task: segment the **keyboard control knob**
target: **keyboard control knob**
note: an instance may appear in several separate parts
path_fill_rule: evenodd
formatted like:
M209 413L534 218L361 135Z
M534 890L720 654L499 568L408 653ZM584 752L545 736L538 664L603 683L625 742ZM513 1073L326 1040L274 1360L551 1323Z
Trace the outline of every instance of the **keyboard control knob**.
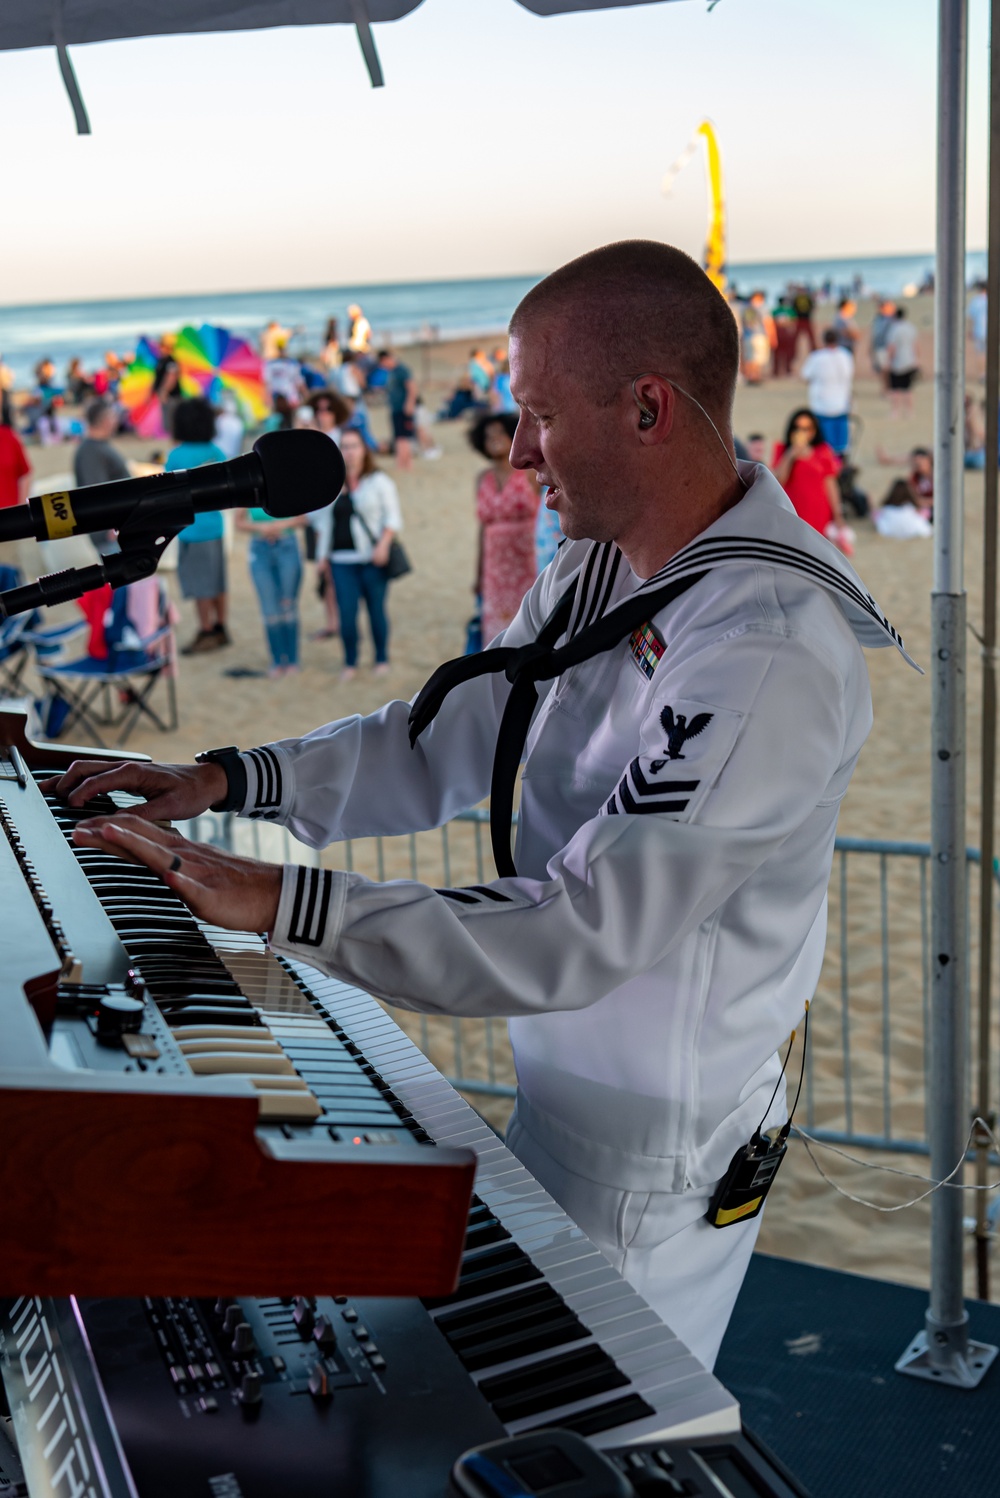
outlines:
M326 1351L331 1350L336 1346L336 1332L331 1318L325 1315L320 1315L316 1320L312 1335L318 1346Z
M244 1405L255 1405L261 1403L262 1393L262 1384L261 1375L257 1372L248 1372L242 1377L239 1394L240 1403Z
M110 1045L118 1044L122 1035L139 1031L142 1023L145 1007L141 1000L129 997L122 994L104 995L99 1002L97 1020L97 1037L100 1042Z
M322 1362L316 1362L309 1376L308 1385L309 1392L315 1400L326 1400L332 1398L332 1391L329 1385L329 1376L328 1371Z
M315 1323L315 1298L299 1296L294 1301L293 1318L298 1328L300 1336L305 1340L312 1336Z
M242 1357L254 1352L254 1342L253 1331L249 1323L243 1321L236 1326L233 1338L232 1349L234 1356Z
M238 1303L232 1302L225 1305L223 1312L224 1317L223 1324L225 1332L230 1335L234 1334L237 1328L245 1319L241 1308Z

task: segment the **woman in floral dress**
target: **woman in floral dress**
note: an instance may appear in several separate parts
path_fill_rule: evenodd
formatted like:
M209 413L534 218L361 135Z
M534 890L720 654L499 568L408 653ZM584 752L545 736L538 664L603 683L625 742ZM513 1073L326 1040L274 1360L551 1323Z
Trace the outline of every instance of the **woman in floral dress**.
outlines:
M535 525L540 502L539 489L532 475L512 468L508 459L518 418L515 413L487 412L479 418L469 433L472 446L491 462L478 478L476 492L477 514L480 525L480 554L478 588L482 601L482 636L487 644L510 624L536 575L535 552Z

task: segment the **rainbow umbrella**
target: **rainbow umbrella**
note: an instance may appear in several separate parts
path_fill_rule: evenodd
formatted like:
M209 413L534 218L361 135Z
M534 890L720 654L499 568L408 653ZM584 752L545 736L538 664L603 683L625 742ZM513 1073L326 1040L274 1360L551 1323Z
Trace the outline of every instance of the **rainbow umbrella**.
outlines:
M188 395L203 395L216 404L227 390L236 398L245 419L255 423L263 420L270 408L263 372L263 362L247 342L224 329L205 324L198 328L184 326L177 336L172 353L180 368L181 390Z
M133 428L138 435L145 438L158 438L166 436L160 403L153 393L156 366L161 355L161 345L143 336L139 341L135 355L120 383L118 395L129 416Z

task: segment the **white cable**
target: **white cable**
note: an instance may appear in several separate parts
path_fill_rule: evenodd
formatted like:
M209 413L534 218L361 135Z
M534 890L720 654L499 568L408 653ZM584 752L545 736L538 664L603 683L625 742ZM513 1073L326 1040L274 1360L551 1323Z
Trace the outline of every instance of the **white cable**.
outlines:
M662 380L694 405L708 423L719 443L727 460L745 493L749 486L742 476L715 422L701 403L687 390L672 378L660 374L652 377ZM642 412L647 411L636 391L637 381L651 376L640 374L631 379L631 388L633 397Z
M798 1125L792 1125L793 1132L802 1140L810 1161L824 1181L845 1198L855 1203L882 1213L892 1213L907 1209L925 1200L943 1187L967 1191L981 1191L990 1192L1000 1189L1000 1179L985 1185L957 1183L952 1180L963 1166L966 1154L971 1146L977 1126L981 1126L989 1137L995 1149L1000 1150L996 1134L987 1122L977 1116L973 1121L962 1154L954 1167L943 1180L933 1181L927 1176L858 1158L832 1144L814 1138ZM856 1166L919 1181L930 1182L929 1189L911 1200L892 1206L885 1206L854 1195L842 1187L828 1175L813 1153L813 1146L826 1149Z

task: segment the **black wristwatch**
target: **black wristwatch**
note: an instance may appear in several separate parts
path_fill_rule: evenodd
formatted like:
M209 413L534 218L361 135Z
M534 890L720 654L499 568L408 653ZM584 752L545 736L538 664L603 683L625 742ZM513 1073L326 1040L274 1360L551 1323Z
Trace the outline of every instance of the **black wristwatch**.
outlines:
M245 765L236 746L229 746L200 752L195 757L197 763L218 763L223 769L227 779L227 791L224 797L211 805L209 809L215 812L229 812L241 810L246 802L247 792L247 774Z

